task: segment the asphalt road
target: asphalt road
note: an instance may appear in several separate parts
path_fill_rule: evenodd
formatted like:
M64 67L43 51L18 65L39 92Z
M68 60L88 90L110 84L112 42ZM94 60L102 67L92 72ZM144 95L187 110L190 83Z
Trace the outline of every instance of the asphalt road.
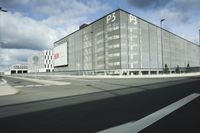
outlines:
M33 85L40 84L38 83L37 83L29 81L19 79L15 78L11 78L7 77L7 78L4 77L4 79L8 79L7 82L8 80L9 85L14 86L22 86Z
M85 102L79 102L72 104L67 104L70 99L68 98L61 98L31 103L19 104L11 106L0 107L0 111L8 112L12 110L16 111L39 106L51 106L51 108L44 108L40 110L28 112L16 115L4 117L0 118L0 130L6 133L8 132L33 133L91 133L104 130L119 125L129 122L136 121L165 107L193 93L200 93L200 77L192 78L185 79L174 84L174 82L167 82L172 85L170 87L163 82L147 85L129 86L126 88L114 90L108 90L105 92L99 92L71 97L73 101L83 100L93 96L100 97L110 94L112 96L96 99L94 97ZM198 98L193 101L180 108L167 116L141 131L143 133L152 133L159 132L166 133L176 132L186 133L187 132L200 133L200 98ZM56 106L61 103L63 105ZM185 82L189 80L191 82ZM133 92L137 88L139 89Z
M104 92L103 96L98 94L98 99L112 96L128 94L142 91L147 90L155 89L168 86L194 81L196 79L182 78L168 78L146 79L142 79L138 78L130 79L97 79L75 78L65 78L49 77L48 80L55 80L63 82L69 82L72 84L68 85L60 85L62 86L54 85L47 86L44 84L38 83L21 79L17 78L9 77L4 77L11 86L14 87L19 90L19 93L16 95L0 97L0 106L18 104L36 101L46 100L64 97L69 97L91 93L100 93ZM87 101L90 101L95 98L89 98ZM85 99L80 99L84 102L85 102ZM48 78L46 77L40 77L43 78ZM91 96L94 97L94 95Z

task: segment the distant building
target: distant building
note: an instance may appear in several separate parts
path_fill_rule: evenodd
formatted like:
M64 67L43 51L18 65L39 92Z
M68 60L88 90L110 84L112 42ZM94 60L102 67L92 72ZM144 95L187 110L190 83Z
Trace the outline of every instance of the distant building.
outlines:
M28 58L28 71L29 73L36 72L52 72L54 68L53 65L52 54L53 56L52 51L53 50L44 50L42 51L37 53Z
M2 71L0 71L0 75L4 75L4 72Z
M23 74L28 72L28 66L25 64L16 64L14 65L13 65L10 67L8 73L7 71L7 75L14 74Z

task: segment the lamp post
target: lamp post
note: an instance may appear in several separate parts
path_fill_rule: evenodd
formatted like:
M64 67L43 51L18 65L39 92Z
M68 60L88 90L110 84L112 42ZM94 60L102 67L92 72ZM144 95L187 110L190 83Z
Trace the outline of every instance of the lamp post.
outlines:
M200 28L199 30L199 46L200 44Z
M0 50L1 50L1 48L4 43L4 42L1 40L1 31L0 31ZM2 9L2 7L0 7L0 14L1 14L1 12L7 12L7 10L4 9ZM1 57L1 55L0 56ZM1 53L0 54L1 54Z
M165 19L161 19L160 21L161 33L161 45L162 59L162 68L164 68L164 62L163 55L164 57L163 52L163 43L162 30L162 22L166 20Z
M0 11L4 12L8 12L6 11L8 10L2 9L2 7L0 7Z

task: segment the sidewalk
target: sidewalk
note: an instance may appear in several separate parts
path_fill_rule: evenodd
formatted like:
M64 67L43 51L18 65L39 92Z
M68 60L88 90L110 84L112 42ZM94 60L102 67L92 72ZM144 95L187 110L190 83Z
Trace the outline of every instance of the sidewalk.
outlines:
M0 96L10 95L14 95L14 94L18 93L18 90L14 88L7 84L7 81L3 79L0 79Z
M116 76L110 75L70 75L48 74L49 75L41 74L36 75L39 77L49 77L66 78L78 78L99 79L99 78L102 79L110 78L113 79L121 79L134 78L138 79L136 78L151 78L149 79L154 78L182 78L191 77L200 76L200 72L197 72L193 73L188 73L172 74L164 74L152 75L154 74L150 75L114 75ZM35 76L31 74L26 74L28 75L24 75L27 76Z
M72 83L69 82L55 81L51 80L47 80L37 79L33 78L21 77L12 76L12 78L22 79L23 80L30 81L43 84L48 85L68 85Z

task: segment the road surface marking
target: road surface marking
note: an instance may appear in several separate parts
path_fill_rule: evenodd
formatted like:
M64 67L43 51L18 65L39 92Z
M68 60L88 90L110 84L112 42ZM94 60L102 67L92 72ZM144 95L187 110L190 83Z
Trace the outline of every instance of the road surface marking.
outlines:
M34 85L25 85L13 86L16 88L31 87L35 87L48 86L52 86L48 84L38 85L40 84L36 85L38 84ZM63 86L61 85L56 85L59 86Z
M82 81L93 82L93 81L96 82L101 81L99 80L88 79L78 78L66 78L72 80Z
M8 82L4 79L1 80L6 84Z
M36 85L27 85L24 87L34 87Z
M41 84L55 85L69 85L72 83L68 82L56 81L52 80L48 80L36 79L31 78L17 77L13 77L13 76L10 78L15 78L28 81L35 82Z
M21 88L26 86L13 86L16 88Z
M35 85L36 87L43 86L45 85Z
M6 80L2 78L2 80L1 78L2 82L0 82L0 86L1 85L7 84L7 81Z
M134 122L130 122L125 124L108 129L98 132L99 133L137 133L144 129L145 128L156 122L166 116L178 109L195 99L200 96L200 94L196 93L194 93L180 100L165 107L143 118L139 120Z
M17 88L28 87L33 87L46 86L44 85L22 85L18 86L13 86Z

